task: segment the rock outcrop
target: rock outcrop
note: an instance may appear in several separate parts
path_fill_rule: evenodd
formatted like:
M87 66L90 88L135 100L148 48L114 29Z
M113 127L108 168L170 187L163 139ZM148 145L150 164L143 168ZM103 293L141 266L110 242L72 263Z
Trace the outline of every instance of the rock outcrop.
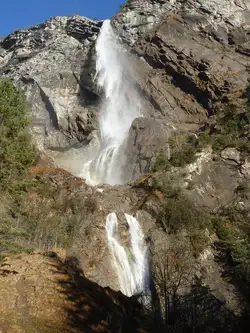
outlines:
M148 118L136 118L132 124L129 133L127 140L124 144L124 148L123 150L126 157L126 164L123 171L124 178L128 181L139 178L143 174L149 173L153 161L155 157L160 151L164 151L168 154L168 140L173 130L171 127L164 126L158 119Z
M145 0L129 0L115 18L115 23L119 28L119 32L122 38L132 45L148 31L155 27L155 25L166 18L166 13L171 13L174 15L183 15L187 23L198 31L202 31L209 35L219 42L231 43L246 42L248 38L247 32L249 21L250 5L247 0L224 0L220 1L214 0L207 0L203 1L195 0Z
M151 68L148 73L144 90L150 97L156 110L163 114L169 123L179 126L183 125L198 124L203 121L205 116L210 113L212 109L219 104L241 97L248 83L248 57L239 53L239 46L247 43L249 39L250 6L247 1L183 1L130 1L113 20L114 24L122 38L129 44L133 52L145 60Z
M71 17L55 17L40 25L23 30L16 31L9 35L1 42L0 53L0 73L2 77L10 77L20 86L24 88L32 111L32 130L39 149L49 149L60 156L60 152L64 151L66 156L67 151L74 147L78 148L89 143L98 127L96 108L94 107L97 97L94 92L90 91L82 78L88 59L88 55L100 29L102 22L93 21L83 17L75 16ZM70 160L71 156L63 159Z
M195 1L191 0L183 1L149 1L130 0L112 20L115 28L132 53L141 59L141 74L143 78L139 83L140 90L147 101L147 109L151 119L156 117L165 127L169 137L175 132L189 132L197 131L206 120L218 110L228 103L240 105L244 100L249 78L248 68L249 64L248 49L250 25L250 4L246 1ZM127 150L134 152L137 148L129 143ZM162 147L164 151L164 134L161 140L163 143ZM146 139L141 145L147 147ZM140 162L135 168L140 169ZM144 120L147 127L148 120Z

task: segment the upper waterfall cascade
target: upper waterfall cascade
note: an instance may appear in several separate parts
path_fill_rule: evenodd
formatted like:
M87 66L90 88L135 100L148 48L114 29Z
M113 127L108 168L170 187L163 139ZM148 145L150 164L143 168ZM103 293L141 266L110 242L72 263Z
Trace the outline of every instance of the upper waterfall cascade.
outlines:
M125 157L121 150L121 146L128 134L132 122L136 117L140 116L140 100L139 95L136 91L134 81L134 74L133 69L126 55L126 51L119 42L118 38L113 31L110 21L106 20L103 24L98 38L96 44L96 74L97 86L104 94L101 106L99 122L100 126L100 140L101 145L100 150L95 157L84 165L82 175L90 185L96 185L102 183L114 185L123 183L122 168L125 162Z
M130 248L125 248L122 244L119 237L117 217L115 213L112 213L107 216L106 223L106 228L109 246L112 256L114 265L116 269L118 276L121 290L125 295L130 296L143 291L147 290L148 272L147 248L143 232L137 219L129 214L125 214L126 219L129 227L129 232L131 241Z

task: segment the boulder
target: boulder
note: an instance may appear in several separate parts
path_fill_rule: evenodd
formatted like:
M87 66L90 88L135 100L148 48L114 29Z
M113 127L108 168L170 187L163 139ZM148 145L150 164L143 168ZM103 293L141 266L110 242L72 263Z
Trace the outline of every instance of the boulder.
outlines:
M155 157L161 150L168 151L168 139L171 132L171 128L166 128L159 120L152 118L136 118L132 123L128 137L124 146L124 153L126 157L126 164L124 168L125 179L129 180L138 178L142 174L150 172L151 166L153 161Z
M224 149L221 153L221 157L225 160L228 160L237 164L241 163L240 162L240 158L241 159L240 153L237 149L233 148L228 148Z

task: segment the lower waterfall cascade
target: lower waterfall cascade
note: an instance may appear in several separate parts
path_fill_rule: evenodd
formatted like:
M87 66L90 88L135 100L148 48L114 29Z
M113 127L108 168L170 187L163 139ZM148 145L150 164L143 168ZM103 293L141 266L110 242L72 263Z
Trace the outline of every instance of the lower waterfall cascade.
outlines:
M126 57L126 51L119 42L118 38L113 31L110 21L106 19L103 23L99 36L96 43L96 75L97 85L100 91L104 93L101 104L99 121L100 129L100 149L94 158L85 164L81 173L81 177L85 178L87 183L91 185L95 185L103 183L112 185L123 184L122 169L125 162L125 157L121 150L121 146L126 139L131 125L134 119L140 116L140 97L135 87L133 67Z
M120 239L118 229L118 222L116 214L113 212L108 215L106 219L106 229L109 247L112 256L112 260L118 276L121 292L129 297L135 294L138 294L147 290L148 274L147 246L144 237L144 235L139 223L135 217L125 213L125 216L129 227L129 231L131 242L131 247L128 249L123 246Z

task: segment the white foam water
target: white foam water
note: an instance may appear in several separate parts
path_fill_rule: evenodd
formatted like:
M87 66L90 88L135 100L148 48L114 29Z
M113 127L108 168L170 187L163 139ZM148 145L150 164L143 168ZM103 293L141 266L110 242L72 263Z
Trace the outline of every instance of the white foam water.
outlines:
M100 134L101 148L93 160L85 164L81 176L85 178L90 185L96 185L102 183L114 185L123 183L123 181L121 169L124 163L124 156L121 151L120 148L127 136L132 122L136 117L140 116L140 97L136 91L133 77L134 75L133 69L126 56L126 52L119 43L118 38L113 31L110 20L104 21L96 43L96 78L98 87L104 94L103 100L101 106L99 122L100 126Z
M120 285L120 289L125 295L130 296L143 292L147 287L148 271L147 248L143 233L139 223L136 218L126 213L125 216L129 226L129 231L131 242L130 248L125 249L121 242L119 235L117 217L115 213L112 213L107 216L106 223L106 228L109 247L112 255L113 263L117 273Z

